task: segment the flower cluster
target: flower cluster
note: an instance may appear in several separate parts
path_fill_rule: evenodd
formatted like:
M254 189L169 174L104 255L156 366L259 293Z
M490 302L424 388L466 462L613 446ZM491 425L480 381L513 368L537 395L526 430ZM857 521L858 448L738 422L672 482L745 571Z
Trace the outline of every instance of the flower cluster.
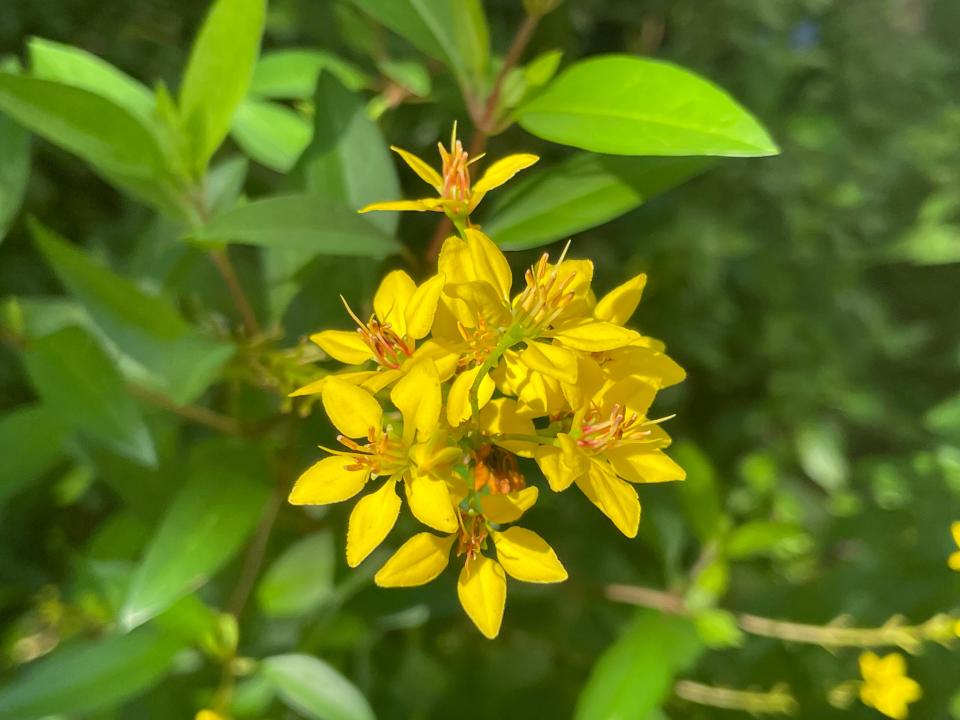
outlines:
M348 500L371 488L355 505L349 518L346 555L349 566L357 566L386 538L396 523L404 495L411 514L429 529L408 539L375 575L376 584L385 587L417 586L433 580L447 567L453 547L463 560L457 590L465 611L486 637L498 635L505 603L506 576L532 583L562 582L568 574L551 547L538 534L514 524L537 502L538 490L521 472L520 457L536 463L554 493L575 486L629 538L637 534L641 510L634 484L684 479L684 471L663 452L671 439L649 412L657 390L683 380L684 371L664 353L663 343L625 327L640 300L646 277L640 274L598 299L591 290L593 263L561 256L554 264L545 255L525 273L522 285L515 289L509 263L493 241L469 221L469 213L484 194L537 160L535 156L517 155L495 162L475 185L470 180L471 161L455 138L449 151L442 147L442 175L406 151L397 151L418 174L438 190L439 199L379 204L366 209L442 210L452 219L460 233L447 239L438 258L438 273L418 286L402 269L387 274L373 298L373 312L365 321L347 306L357 331L326 330L310 337L328 356L354 368L319 378L293 395L318 395L342 445L304 472L291 492L290 503L320 505Z

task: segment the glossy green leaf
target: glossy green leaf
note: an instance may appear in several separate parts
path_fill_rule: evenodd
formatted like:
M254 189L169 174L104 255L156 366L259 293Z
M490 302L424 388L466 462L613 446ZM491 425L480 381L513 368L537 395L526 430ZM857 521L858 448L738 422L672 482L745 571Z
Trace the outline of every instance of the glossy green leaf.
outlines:
M302 115L283 105L267 101L245 100L239 107L233 121L231 135L237 143L251 158L276 171L286 173L293 167L310 142L312 133L311 125Z
M59 415L42 405L33 404L18 408L0 417L0 456L3 460L3 469L0 473L0 506L9 497L53 467L62 455L62 445L69 433L71 427Z
M321 532L302 538L280 554L264 574L257 591L259 605L265 614L277 617L295 617L306 613L316 608L333 594L334 570L337 556L330 532Z
M354 65L329 53L317 50L299 49L284 49L264 53L255 68L249 92L251 96L276 99L295 99L306 100L313 97L318 78L322 72L331 74L352 91L357 91L371 84L370 78Z
M686 480L677 486L682 509L687 520L700 541L706 543L713 539L720 529L722 512L719 490L714 466L704 452L691 441L681 441L674 444L670 454L686 471Z
M49 409L56 413L82 434L126 457L142 464L153 465L156 459L153 441L137 406L127 393L123 380L111 361L91 335L78 327L66 327L52 334L31 341L23 353L23 361L32 384Z
M113 635L97 639L76 641L27 666L8 684L0 688L0 720L36 720L55 715L85 715L113 707L145 691L164 675L182 644L175 636L146 627L125 635Z
M139 379L180 404L191 402L205 391L234 350L232 345L208 337L181 318L171 301L160 296L148 294L130 280L93 261L84 252L69 244L35 221L31 226L38 246L62 282L84 305L98 327L122 352L141 365L146 372L139 374Z
M0 109L32 131L53 143L77 155L96 167L123 176L148 178L159 173L165 165L157 138L141 120L127 109L104 97L67 83L0 72Z
M696 74L667 62L624 55L610 55L583 60L570 66L539 94L516 110L520 124L529 132L544 139L596 152L629 155L679 156L700 155L737 156L761 156L777 154L778 149L759 122L723 90Z
M575 720L646 720L669 697L675 674L693 666L703 649L692 622L686 618L662 615L652 610L643 610L597 661L578 699L574 716Z
M366 699L354 685L336 670L322 660L303 654L277 655L264 659L261 664L261 672L275 688L279 696L288 707L312 720L374 720L375 716Z
M192 142L195 170L200 174L229 131L235 112L248 91L259 52L265 22L266 0L216 0L196 37L180 90L179 105L184 127Z
M494 194L482 228L505 249L514 250L538 247L605 223L641 205L650 198L675 186L705 170L713 161L703 158L626 158L579 153L557 165L537 171L509 186L499 196Z
M144 120L151 123L155 103L152 92L144 85L104 60L82 49L41 38L32 38L28 43L31 70L34 77L56 81L84 89L108 99Z
M28 184L30 169L30 140L28 132L6 115L0 113L0 178L0 242L2 242L8 229L20 208Z
M421 51L445 62L465 87L476 87L484 76L489 60L489 33L482 3L478 0L353 0L354 4L376 20L402 36Z
M269 493L269 474L257 451L249 446L223 441L215 441L198 447L191 457L185 484L177 493L149 545L132 581L121 615L121 622L129 628L138 626L165 610L182 597L202 585L238 552L257 523Z
M748 522L734 529L727 538L724 547L724 553L729 559L737 560L776 555L792 543L805 541L807 535L803 528L792 523L757 520Z
M383 257L397 251L400 247L394 239L348 208L327 198L316 195L300 194L273 196L236 207L216 218L195 233L196 239L210 241L227 240L242 244L310 250L315 254L354 256Z

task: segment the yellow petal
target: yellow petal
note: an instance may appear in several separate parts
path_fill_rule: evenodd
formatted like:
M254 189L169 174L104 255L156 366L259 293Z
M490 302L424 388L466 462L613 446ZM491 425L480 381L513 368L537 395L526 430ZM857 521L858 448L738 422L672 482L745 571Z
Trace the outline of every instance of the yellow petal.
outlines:
M597 319L610 322L617 325L624 325L634 313L640 301L647 279L646 274L639 274L630 280L618 286L605 295L597 304L594 311L594 315Z
M511 398L498 398L489 402L481 411L479 419L480 429L485 436L493 436L506 434L536 437L536 429L529 417L521 416L518 412L517 401ZM536 441L502 440L494 438L495 443L523 457L532 457L534 450L537 446Z
M560 492L566 489L575 481L587 472L589 461L587 457L571 437L561 432L556 438L557 446L546 445L540 446L536 451L534 457L553 491Z
M482 366L476 367L463 372L454 379L447 398L447 419L450 425L456 427L471 416L470 390ZM481 382L478 394L478 406L482 409L490 399L495 389L495 384L488 373Z
M624 535L631 538L636 536L638 530L641 510L636 491L631 485L617 477L599 462L595 460L590 463L589 471L576 480L578 486L592 503L602 511Z
M360 499L351 513L348 525L346 554L348 565L356 568L386 537L395 524L401 505L401 501L395 490L395 481L387 480L378 490Z
M643 445L633 444L625 444L607 451L603 454L609 460L617 475L630 482L643 483L655 483L682 480L686 478L685 471L667 455L658 449L651 450Z
M538 497L538 487L530 486L521 490L507 494L489 494L481 496L480 501L482 511L485 517L492 522L499 524L505 524L513 522L520 518L524 512L534 505Z
M409 300L405 310L406 333L409 338L418 339L425 337L431 330L434 320L439 299L445 280L444 276L436 275L419 286Z
M453 376L460 356L459 352L454 349L445 346L431 339L417 347L411 360L414 362L424 359L432 360L437 368L441 382L445 382Z
M326 354L340 362L351 365L360 364L372 358L372 354L370 348L356 331L327 330L310 336L310 340L319 346Z
M458 319L468 327L476 327L478 317L483 317L489 325L507 325L512 321L509 308L497 289L488 282L478 280L461 282L457 284L448 284L445 289L448 297L463 301L459 305Z
M587 352L598 352L611 350L629 345L638 336L636 332L607 322L596 321L582 323L566 327L554 333L554 337L564 345L570 348Z
M458 528L458 522L446 483L442 480L426 475L412 475L405 481L405 488L408 504L413 515L422 523L436 530L446 533L454 533Z
M361 380L358 385L369 392L374 395L392 384L404 375L401 370L381 368Z
M403 377L393 388L390 394L391 401L400 410L403 420L403 440L408 444L413 441L415 433L422 438L428 436L436 430L441 412L441 393L439 376L432 360L421 360L409 366Z
M375 576L375 583L381 587L411 587L426 584L441 574L448 564L450 551L456 535L449 535L441 537L423 531L410 538L391 556Z
M512 273L508 262L503 254L493 241L481 231L475 228L467 228L466 233L466 240L476 280L488 283L495 288L499 296L504 300L508 300L512 283Z
M390 149L397 153L417 175L427 183L434 187L437 192L441 192L443 185L443 181L439 173L428 164L417 156L399 147L391 146Z
M466 241L457 236L451 236L446 239L441 247L441 251L438 257L438 272L444 276L448 285L454 285L464 282L476 280L470 257L470 252Z
M433 211L439 211L442 207L442 203L440 198L422 198L424 199L408 200L385 201L368 204L358 211L361 214L373 211L414 211L418 212Z
M520 355L520 359L527 367L564 383L575 384L577 380L577 357L573 352L566 348L556 345L531 341L527 341L526 348Z
M957 546L960 547L960 521L954 521L951 525L951 533L954 541Z
M207 709L202 709L196 713L194 720L229 720L226 717L214 711Z
M312 466L298 478L287 500L294 505L322 505L344 501L351 498L361 491L370 475L369 470L361 469L347 469L356 463L353 457L337 455L325 458Z
M387 274L381 282L374 296L374 310L379 320L384 323L390 323L394 331L402 337L406 334L405 310L416 290L416 285L407 273L402 270L396 270Z
M472 187L472 194L482 194L507 182L518 172L531 166L539 160L538 156L530 154L513 154L491 164L480 178Z
M343 434L352 438L366 437L372 427L378 432L381 430L382 410L378 402L369 392L339 378L330 378L322 390L322 401L325 411L336 428Z
M375 369L370 371L364 371L340 373L333 375L327 375L300 388L289 394L289 397L305 396L321 393L324 387L330 378L336 378L352 384L358 385L366 388L366 383L379 374Z
M490 639L495 638L499 633L505 605L506 593L506 582L503 568L496 562L481 555L467 561L459 577L457 589L460 602L467 614L484 636Z
M524 528L512 527L504 531L491 533L496 548L498 562L511 577L524 582L537 583L552 583L564 581L568 576L567 572L548 543L537 534Z
M948 567L955 571L960 571L960 551L957 551L950 554L948 558ZM958 621L958 635L960 635L960 621Z

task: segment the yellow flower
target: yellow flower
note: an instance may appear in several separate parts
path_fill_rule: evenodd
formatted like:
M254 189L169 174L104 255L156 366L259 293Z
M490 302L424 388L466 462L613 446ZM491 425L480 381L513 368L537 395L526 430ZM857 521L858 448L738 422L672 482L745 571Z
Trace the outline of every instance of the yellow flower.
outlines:
M403 544L376 574L375 583L382 587L410 587L425 584L439 576L448 565L450 551L457 540L457 556L466 555L456 589L462 607L483 635L491 639L499 635L506 599L506 574L522 582L539 583L552 583L564 581L568 574L553 550L538 534L520 527L498 528L502 524L514 522L536 501L537 488L531 487L509 494L482 495L479 499L480 513L458 511L459 531L443 536L422 531ZM483 553L491 549L495 550L496 560Z
M637 493L630 483L664 482L685 479L685 471L661 450L670 444L670 438L655 421L646 420L645 414L655 394L655 388L640 379L628 376L615 382L602 378L602 370L589 361L583 365L601 376L602 385L573 416L569 430L556 434L555 444L538 446L533 454L552 490L560 492L575 483L594 505L599 509L629 538L637 534L641 510ZM585 385L598 381L590 377L582 377Z
M453 532L457 525L447 485L437 472L460 455L460 450L437 441L436 430L441 410L440 380L433 362L423 361L413 365L390 392L391 401L401 411L402 423L399 429L384 419L383 410L372 394L334 376L325 383L321 396L323 405L331 421L340 432L338 439L348 451L328 450L333 454L315 464L299 477L288 499L294 505L321 505L345 501L357 495L371 478L387 477L387 481L356 504L350 516L347 539L347 562L353 568L363 561L385 538L395 524L401 503L394 487L402 480L410 511L424 524L444 532ZM357 442L356 438L364 438L366 443Z
M863 652L859 659L860 670L864 680L860 689L860 697L864 704L895 720L901 720L908 716L908 704L916 701L922 696L922 689L916 681L906 676L906 665L903 656L898 653L892 653L882 658L871 652Z
M195 720L230 720L225 716L212 710L206 709L202 709L196 713Z
M949 555L948 564L951 569L956 571L960 571L960 549ZM955 544L960 548L960 521L956 521L951 524L951 531Z
M487 192L506 183L518 172L535 164L539 158L531 154L513 154L493 163L476 183L471 184L470 166L485 156L481 155L471 159L456 136L456 124L454 124L449 151L441 143L437 143L443 164L440 173L414 154L397 147L391 147L419 177L436 190L438 197L413 200L402 200L373 203L361 209L361 213L380 210L415 211L433 211L444 212L453 218L464 220L471 214Z

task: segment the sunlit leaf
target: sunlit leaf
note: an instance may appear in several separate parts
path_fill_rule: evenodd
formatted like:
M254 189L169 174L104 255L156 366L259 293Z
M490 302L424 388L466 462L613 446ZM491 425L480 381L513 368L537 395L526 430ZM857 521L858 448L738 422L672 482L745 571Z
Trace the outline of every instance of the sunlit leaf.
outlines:
M484 230L505 249L517 250L541 246L607 222L641 205L653 196L669 189L698 174L711 165L711 160L702 158L623 158L580 153L558 164L533 174L507 187L506 191L494 199L483 225Z
M250 87L251 96L264 98L308 100L313 97L318 78L323 73L329 73L351 90L356 92L372 82L361 70L350 63L329 53L317 50L303 49L282 49L264 53L256 65Z
M374 713L364 697L354 685L328 664L317 658L301 654L287 654L267 658L261 662L261 671L274 687L285 704L295 711L312 720L374 720Z
M611 55L586 59L569 66L539 94L516 110L520 124L528 131L544 139L596 152L630 155L687 156L691 155L760 156L777 154L778 149L758 121L724 91L692 72L663 61L623 55Z
M121 614L121 621L128 628L140 625L169 607L180 598L207 582L239 549L256 524L269 493L268 474L256 450L239 444L221 441L199 446L191 458L187 481L174 498L136 571Z
M690 668L702 652L702 647L692 623L687 618L667 616L646 609L625 629L617 640L600 656L579 696L574 716L575 720L645 720L669 697L675 674Z
M87 714L114 707L125 700L141 693L155 683L166 672L174 656L182 647L182 642L171 634L161 633L150 626L125 635L113 635L98 639L77 641L24 668L11 682L0 688L0 720L35 720L55 715Z
M310 123L295 111L281 104L264 101L245 100L238 108L234 118L231 133L235 141L251 158L276 171L285 173L293 167L310 142L312 131Z
M193 144L193 156L196 172L204 170L210 158L228 133L235 112L248 90L258 56L265 20L266 0L217 0L209 12L196 38L180 89L179 106L184 126Z

